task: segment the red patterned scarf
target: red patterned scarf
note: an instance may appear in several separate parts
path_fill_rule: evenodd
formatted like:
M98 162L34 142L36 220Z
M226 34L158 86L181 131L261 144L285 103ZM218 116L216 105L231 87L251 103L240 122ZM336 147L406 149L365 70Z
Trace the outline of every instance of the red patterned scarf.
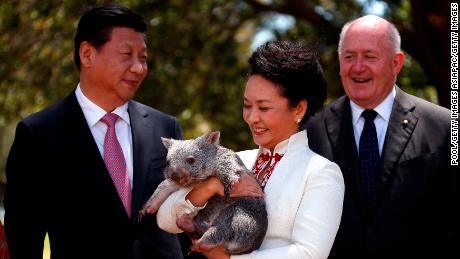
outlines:
M259 182L262 188L264 188L270 177L273 172L276 165L281 159L284 156L277 153L276 152L273 156L268 153L263 153L261 154L260 154L254 165L252 169L253 174ZM274 161L271 165L271 159L274 159Z

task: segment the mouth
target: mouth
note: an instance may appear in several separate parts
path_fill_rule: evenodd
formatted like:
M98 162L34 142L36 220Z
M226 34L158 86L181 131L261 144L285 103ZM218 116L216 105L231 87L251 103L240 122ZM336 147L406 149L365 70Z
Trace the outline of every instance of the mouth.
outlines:
M178 179L177 178L176 183L181 186L185 186L189 183L189 179L186 177L182 177Z
M270 129L258 127L251 127L251 132L252 130L253 135L258 136L263 134L269 130Z
M361 84L367 83L371 81L371 78L363 78L353 77L351 78L354 83Z
M128 85L131 87L135 88L139 86L140 82L139 80L132 80L124 79L123 81Z

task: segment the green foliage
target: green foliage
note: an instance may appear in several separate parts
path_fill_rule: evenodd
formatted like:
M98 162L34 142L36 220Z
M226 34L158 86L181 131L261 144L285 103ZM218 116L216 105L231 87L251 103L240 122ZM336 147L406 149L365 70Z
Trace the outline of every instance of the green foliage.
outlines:
M164 0L76 1L1 0L0 5L0 131L0 148L0 176L3 172L4 161L11 142L14 125L16 121L64 97L75 88L79 78L78 71L73 62L73 38L79 17L87 7L115 3L125 5L143 14L148 23L149 68L150 73L136 96L139 101L175 116L179 118L187 139L211 130L221 130L223 144L233 149L239 150L254 147L250 133L242 118L242 97L246 78L247 60L251 52L252 38L261 29L272 30L276 38L291 39L302 39L314 46L319 52L328 82L329 101L343 94L338 73L337 43L340 26L347 21L363 14L363 6L357 1L321 0L304 1L328 22L327 26L316 24L298 16L293 26L283 31L271 28L269 22L275 13L255 7L254 3L281 5L287 1L202 0L198 1ZM425 89L427 84L423 71L415 60L409 59L399 81L405 88L417 93L418 89ZM389 8L385 13L399 23L409 28L410 4L408 0L386 0ZM423 93L428 98L435 98L433 87Z
M242 32L245 28L243 22L250 18L246 5L236 1L196 1L185 5L178 1L173 1L166 4L160 4L143 13L151 25L148 32L150 53L149 57L150 73L137 95L137 99L176 116L180 119L187 138L195 137L205 131L214 130L221 130L223 143L233 148L240 148L249 144L249 133L242 122L241 115L242 95L245 78L246 63L249 53L249 36L245 42L239 42L236 36L246 32Z

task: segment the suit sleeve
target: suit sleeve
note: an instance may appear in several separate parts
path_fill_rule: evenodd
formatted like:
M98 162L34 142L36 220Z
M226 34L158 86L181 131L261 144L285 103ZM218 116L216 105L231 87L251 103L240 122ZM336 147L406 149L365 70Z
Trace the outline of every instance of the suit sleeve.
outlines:
M180 125L177 119L175 117L174 122L174 132L175 136L174 139L183 139L183 133L181 129Z
M10 253L12 259L19 258L42 258L44 237L46 233L46 202L45 169L43 164L41 147L32 129L22 121L17 126L15 138L8 157L6 169L7 184L5 190L4 204L5 208L5 230L7 237Z
M278 258L301 259L326 259L332 247L335 236L338 230L341 217L344 194L344 184L342 175L338 166L332 163L328 163L316 171L309 179L305 189L293 223L290 244L283 246L254 251L250 254L231 256L232 259L274 259ZM269 218L269 220L278 220L275 218Z

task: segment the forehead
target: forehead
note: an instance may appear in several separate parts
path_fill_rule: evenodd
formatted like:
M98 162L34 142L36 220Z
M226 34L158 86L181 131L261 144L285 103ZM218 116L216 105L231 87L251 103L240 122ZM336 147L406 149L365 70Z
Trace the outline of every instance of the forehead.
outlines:
M387 48L390 48L390 44L388 35L387 30L384 25L372 23L370 24L364 23L360 23L356 24L353 24L349 27L344 36L342 46L342 52L369 51L377 51L387 50Z
M285 98L280 95L280 87L270 81L259 75L253 75L249 77L247 82L244 95L245 99L258 100L272 100L280 98Z
M195 140L174 140L168 150L168 156L170 156L183 155L187 153L187 151L191 151L196 144L194 141Z
M143 48L147 48L145 40L145 36L143 33L135 31L134 29L126 27L114 27L111 32L110 39L108 43L114 44L118 46L133 46Z

